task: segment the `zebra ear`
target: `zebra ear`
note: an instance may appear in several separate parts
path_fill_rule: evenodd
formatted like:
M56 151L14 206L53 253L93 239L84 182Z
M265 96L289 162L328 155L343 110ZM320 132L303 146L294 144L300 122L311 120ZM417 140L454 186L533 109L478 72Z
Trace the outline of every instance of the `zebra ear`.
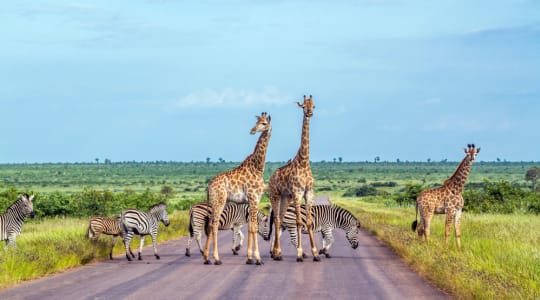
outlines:
M29 201L33 202L35 195L31 195L29 198Z

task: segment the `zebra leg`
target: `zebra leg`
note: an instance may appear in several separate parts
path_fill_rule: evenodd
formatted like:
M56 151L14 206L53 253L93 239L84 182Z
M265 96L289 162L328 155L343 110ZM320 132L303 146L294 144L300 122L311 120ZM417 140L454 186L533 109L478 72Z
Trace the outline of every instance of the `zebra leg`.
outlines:
M130 244L132 237L133 233L129 231L127 233L124 227L123 234L123 238L126 255L127 260L130 261L132 260L130 256L128 254L128 249L130 249Z
M158 256L157 245L157 236L156 234L152 234L151 236L153 245L154 254L157 260L158 259L159 261L160 257L159 254Z
M116 240L117 236L113 235L112 238L110 253L109 254L110 260L113 260L113 255L112 255Z
M327 258L331 258L330 253L329 255L329 250L335 241L331 230L330 228L330 231L325 234L323 240L323 248L322 250L326 257Z
M306 192L304 197L306 202L306 225L308 232L310 240L311 249L313 256L313 261L320 261L320 257L319 257L315 241L313 230L313 222L312 218L313 218L311 207L312 209L314 195L312 190L310 190Z
M138 260L142 260L142 249L144 244L144 240L145 236L144 235L140 235L140 243L138 256Z
M190 256L190 250L193 237L190 235L188 239L186 247L185 256L191 257Z

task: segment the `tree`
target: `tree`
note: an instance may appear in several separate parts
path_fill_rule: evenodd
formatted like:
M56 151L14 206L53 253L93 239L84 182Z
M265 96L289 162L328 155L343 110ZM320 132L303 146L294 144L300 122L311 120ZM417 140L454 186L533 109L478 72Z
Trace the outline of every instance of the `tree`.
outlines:
M528 169L525 176L525 180L530 181L531 181L532 185L531 189L534 190L536 190L536 183L540 176L540 168L536 166L533 166Z
M99 158L95 158L96 164L99 164Z
M210 163L211 159L212 158L208 157L206 159L206 163Z
M342 163L343 159L342 157L338 157L339 164L340 163Z
M380 157L378 156L377 155L374 159L375 164L376 163L380 161Z

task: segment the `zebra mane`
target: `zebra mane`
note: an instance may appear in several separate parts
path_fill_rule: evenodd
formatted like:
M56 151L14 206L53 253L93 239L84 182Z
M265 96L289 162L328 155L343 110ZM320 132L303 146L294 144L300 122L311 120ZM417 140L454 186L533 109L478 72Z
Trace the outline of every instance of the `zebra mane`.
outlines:
M152 212L160 210L164 210L167 209L167 204L163 202L161 202L157 204L150 207L149 211Z
M29 199L30 196L29 195L25 193L26 194L20 195L18 196L17 200L10 205L6 210L6 212L7 212L22 204L25 205L22 202L24 201L23 197L26 197L26 199Z

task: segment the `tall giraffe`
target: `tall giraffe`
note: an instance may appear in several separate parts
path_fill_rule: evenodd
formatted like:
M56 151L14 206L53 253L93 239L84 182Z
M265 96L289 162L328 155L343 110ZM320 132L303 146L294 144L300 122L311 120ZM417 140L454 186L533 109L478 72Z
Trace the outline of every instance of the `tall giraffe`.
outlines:
M269 179L269 194L271 202L273 218L269 221L275 224L275 236L273 249L271 250L272 256L275 260L282 260L282 254L280 245L281 227L281 223L290 203L293 202L296 209L296 216L297 232L301 232L302 222L300 205L302 198L305 200L306 207L306 211L310 212L313 204L314 192L313 187L314 181L310 165L309 154L309 121L313 114L314 105L311 94L308 100L304 94L304 103L297 102L298 106L303 109L303 121L300 147L294 159L276 170ZM306 224L311 244L311 248L314 261L320 260L315 244L312 225L312 217L311 213L307 213ZM297 262L303 261L303 256L301 235L298 235ZM272 224L270 224L270 235L272 228Z
M460 219L464 201L462 194L466 181L476 156L480 152L480 148L476 149L474 144L468 144L464 150L466 155L454 173L449 179L445 180L442 186L436 188L425 190L416 198L416 218L418 218L418 212L420 209L420 223L418 227L418 235L421 240L423 235L429 241L430 229L430 223L434 214L446 214L445 231L445 242L448 243L448 238L450 233L452 220L454 221L455 235L458 248L461 248L460 237ZM418 223L416 219L412 224L412 230L416 231Z
M256 116L257 122L250 132L250 134L261 132L253 153L248 156L238 167L215 176L210 182L207 189L208 201L214 213L210 216L209 232L206 242L203 254L205 264L210 264L209 255L210 242L213 241L213 256L216 266L222 263L219 257L217 236L220 216L227 201L249 204L248 241L247 250L247 264L253 264L253 255L257 265L262 264L259 252L257 236L257 231L258 227L257 218L258 207L261 196L265 189L263 174L265 165L267 148L271 133L270 116L264 111L260 116Z

